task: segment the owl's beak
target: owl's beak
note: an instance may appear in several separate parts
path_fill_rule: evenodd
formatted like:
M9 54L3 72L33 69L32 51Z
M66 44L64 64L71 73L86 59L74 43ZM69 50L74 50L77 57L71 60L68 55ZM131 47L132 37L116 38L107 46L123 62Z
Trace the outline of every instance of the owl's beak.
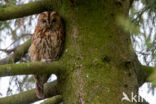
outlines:
M52 26L49 24L46 26L49 28Z

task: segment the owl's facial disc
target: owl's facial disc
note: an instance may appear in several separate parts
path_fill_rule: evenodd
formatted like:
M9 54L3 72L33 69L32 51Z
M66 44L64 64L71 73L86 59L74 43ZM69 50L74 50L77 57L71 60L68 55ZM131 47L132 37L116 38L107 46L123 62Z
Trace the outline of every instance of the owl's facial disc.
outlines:
M42 23L46 23L48 22L44 19L42 19Z
M52 29L55 25L57 20L55 19L57 18L53 18L50 22L50 26Z
M51 22L51 23L55 23L56 22L56 18L53 18Z
M49 22L45 19L41 19L42 24L48 28L50 28L50 26Z

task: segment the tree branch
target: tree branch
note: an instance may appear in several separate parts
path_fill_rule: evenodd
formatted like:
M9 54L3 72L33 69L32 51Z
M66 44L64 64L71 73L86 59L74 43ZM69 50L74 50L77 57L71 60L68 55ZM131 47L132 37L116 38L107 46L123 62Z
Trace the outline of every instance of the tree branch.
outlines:
M21 93L6 97L2 98L0 98L0 104L29 104L31 103L39 100L36 95L35 90L36 89L33 89L28 91L22 92ZM58 92L57 81L53 81L53 82L45 84L45 96L46 98L58 95L59 94Z
M48 99L42 103L40 104L58 104L62 102L62 96L61 95L57 95L57 96L52 97Z
M153 68L153 70L152 75L151 73L147 80L153 83L151 84L154 86L156 86L156 68Z
M0 61L0 65L13 63L16 62L22 58L20 57L23 57L27 52L31 43L31 39L29 40L18 47L17 46L13 54L9 55L8 57L1 60Z
M31 2L30 3L17 6L13 6L5 8L0 8L0 21L8 20L11 19L20 18L26 16L33 15L31 14L36 14L49 10L53 10L55 11L59 9L60 7L61 1L63 0L39 0L41 1Z
M11 64L1 65L0 68L0 77L6 76L19 75L36 74L43 74L47 73L51 74L49 73L58 74L60 71L61 73L63 68L64 70L64 66L58 62L47 63L43 63L37 62L35 63L25 63L15 64Z
M144 82L145 82L149 80L150 79L148 79L153 72L154 72L155 68L153 67L146 66L142 65L141 68L138 73L138 80L141 86Z
M4 52L8 54L9 54L14 51L15 51L16 47L15 48L9 49L0 49L0 51Z

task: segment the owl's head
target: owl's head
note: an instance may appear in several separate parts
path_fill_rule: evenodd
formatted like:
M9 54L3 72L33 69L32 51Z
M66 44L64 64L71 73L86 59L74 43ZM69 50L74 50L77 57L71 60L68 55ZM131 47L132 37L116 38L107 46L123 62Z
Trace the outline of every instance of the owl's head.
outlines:
M62 23L61 17L55 12L53 12L47 11L49 12L44 12L39 15L38 21L37 25L42 29L43 28L50 29L54 30L59 28Z

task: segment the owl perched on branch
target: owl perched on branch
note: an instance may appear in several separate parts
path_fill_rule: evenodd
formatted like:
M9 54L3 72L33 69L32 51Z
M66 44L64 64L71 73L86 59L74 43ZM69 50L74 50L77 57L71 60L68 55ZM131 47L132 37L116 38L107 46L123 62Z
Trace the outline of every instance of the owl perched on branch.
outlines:
M51 62L55 60L58 60L61 54L63 46L65 36L64 35L64 26L63 22L61 18L56 12L52 12L48 11L49 12L44 12L39 15L37 25L35 29L35 31L34 35L32 39L32 43L29 49L29 54L32 62ZM45 84L50 76L50 74L44 74L42 75L34 75L34 76L36 83L36 94L38 98L42 99L45 97L44 92L44 82Z

